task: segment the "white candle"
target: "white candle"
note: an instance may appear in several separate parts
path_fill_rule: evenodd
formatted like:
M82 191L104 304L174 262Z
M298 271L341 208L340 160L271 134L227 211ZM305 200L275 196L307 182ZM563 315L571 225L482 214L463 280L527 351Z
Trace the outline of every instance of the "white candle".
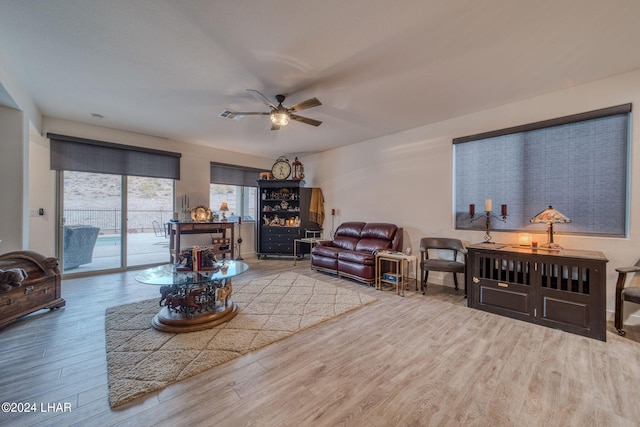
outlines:
M485 202L485 212L491 212L492 210L492 199L486 199Z

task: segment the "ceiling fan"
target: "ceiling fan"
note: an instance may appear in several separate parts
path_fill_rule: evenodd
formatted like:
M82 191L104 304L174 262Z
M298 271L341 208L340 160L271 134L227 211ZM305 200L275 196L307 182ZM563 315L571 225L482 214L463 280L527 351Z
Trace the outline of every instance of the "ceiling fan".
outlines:
M279 130L281 126L286 126L290 120L293 120L318 127L322 122L317 120L301 116L294 113L314 107L322 105L320 101L314 97L285 108L282 104L285 100L285 96L280 94L275 97L279 105L276 105L260 92L252 89L247 89L256 99L262 102L271 108L271 112L240 112L232 111L227 109L220 113L219 117L237 120L241 119L246 115L269 115L272 125L271 130Z

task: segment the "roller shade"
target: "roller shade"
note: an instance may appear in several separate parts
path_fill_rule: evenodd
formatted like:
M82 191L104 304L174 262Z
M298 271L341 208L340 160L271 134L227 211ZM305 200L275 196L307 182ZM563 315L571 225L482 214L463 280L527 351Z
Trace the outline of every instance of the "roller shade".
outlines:
M61 170L148 177L175 179L180 180L180 162L181 154L177 153L107 142L48 133L51 144L50 166L52 170Z
M210 183L214 184L233 185L251 187L257 187L257 182L260 173L264 169L259 169L233 165L211 162L210 171Z

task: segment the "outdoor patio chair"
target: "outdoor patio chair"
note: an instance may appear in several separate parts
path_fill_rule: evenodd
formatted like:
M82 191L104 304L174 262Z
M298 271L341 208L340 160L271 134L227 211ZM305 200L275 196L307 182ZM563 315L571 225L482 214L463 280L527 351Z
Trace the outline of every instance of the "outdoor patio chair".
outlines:
M163 227L161 225L157 220L152 220L152 224L154 231L156 237L167 237L166 229Z

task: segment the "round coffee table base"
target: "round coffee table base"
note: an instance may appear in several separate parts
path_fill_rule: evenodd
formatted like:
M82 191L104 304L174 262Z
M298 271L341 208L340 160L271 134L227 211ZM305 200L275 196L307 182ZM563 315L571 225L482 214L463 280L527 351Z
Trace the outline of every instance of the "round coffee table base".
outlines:
M221 310L220 306L216 311L207 311L191 318L188 318L181 314L170 312L167 307L163 307L159 313L155 315L151 323L154 328L160 331L178 333L199 331L211 328L223 323L230 321L237 313L237 306L233 301L229 300L225 309Z

